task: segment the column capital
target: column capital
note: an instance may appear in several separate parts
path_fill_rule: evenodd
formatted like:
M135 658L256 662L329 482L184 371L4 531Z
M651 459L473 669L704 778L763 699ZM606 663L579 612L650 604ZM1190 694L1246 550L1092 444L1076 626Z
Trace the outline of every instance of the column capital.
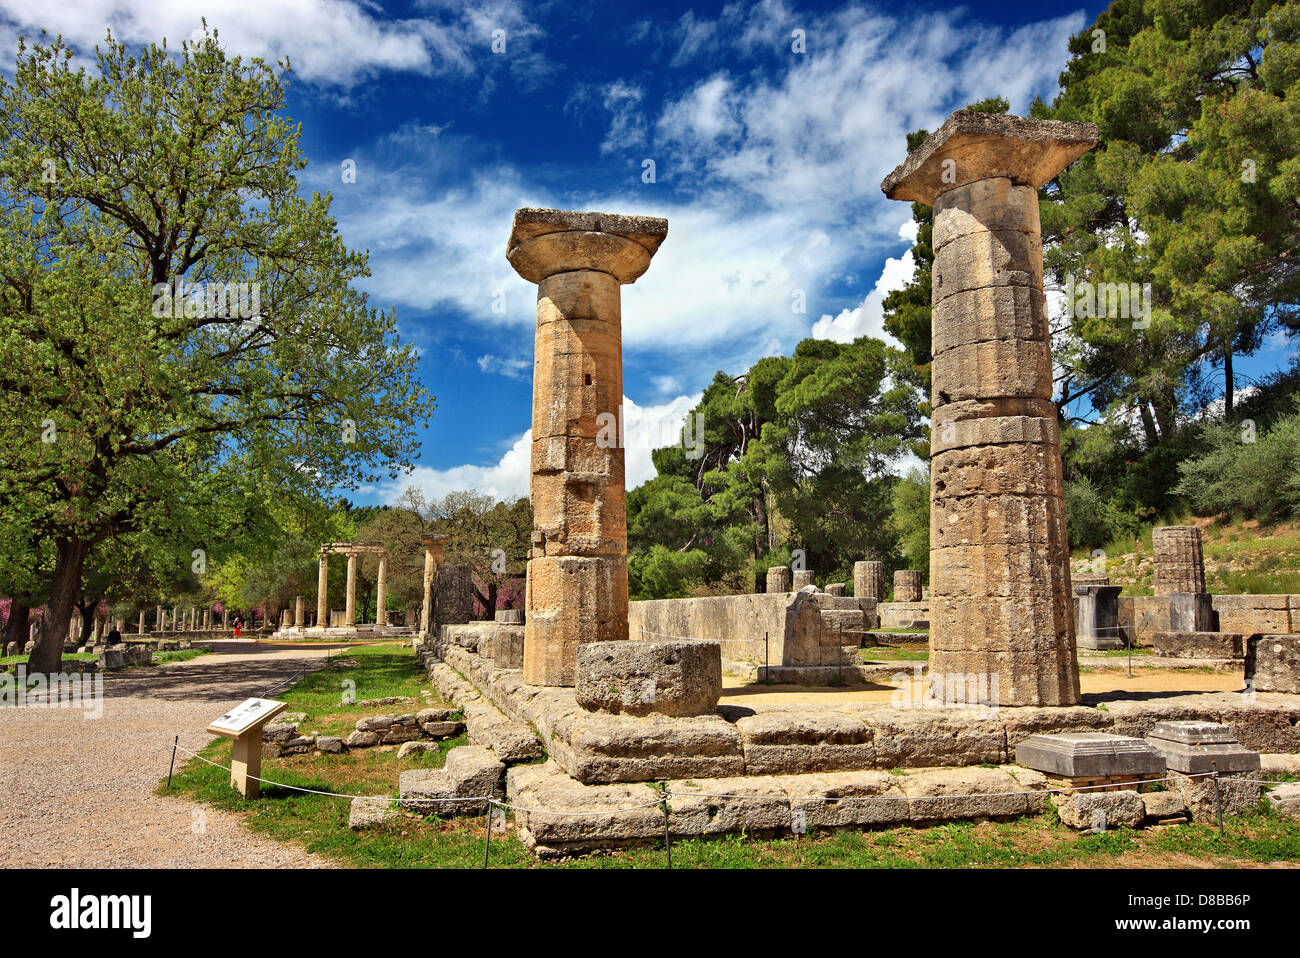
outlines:
M942 193L984 179L1004 177L1021 186L1039 188L1098 143L1098 127L1090 123L1041 119L961 110L954 113L881 182L881 189L888 198L932 205Z
M516 212L507 250L507 259L523 278L536 283L558 273L579 270L596 270L611 275L621 284L630 284L643 274L667 233L667 220L656 217L532 208L521 208Z

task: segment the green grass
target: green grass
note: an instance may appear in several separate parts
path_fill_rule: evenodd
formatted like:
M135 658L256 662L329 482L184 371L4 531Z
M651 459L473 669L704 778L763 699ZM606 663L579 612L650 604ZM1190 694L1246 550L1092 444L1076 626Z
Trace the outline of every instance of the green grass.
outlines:
M29 660L29 656L26 654L0 657L0 666L9 665L26 664ZM85 653L66 653L62 655L62 660L67 661L73 660L90 661L95 661L98 657L97 655Z
M1087 867L1100 864L1128 865L1229 866L1241 863L1300 862L1300 822L1276 815L1262 802L1260 807L1228 821L1225 838L1208 824L1144 830L1117 829L1099 835L1073 832L1060 824L1053 809L1011 822L985 823L958 822L923 828L900 827L868 831L842 830L758 838L742 834L673 842L672 857L675 868L956 868ZM229 772L195 760L180 761L170 789L163 780L157 794L181 795L238 814L253 832L295 844L351 867L481 868L486 817L451 818L406 816L384 827L353 834L347 827L350 801L268 785L256 801L244 801L229 786ZM356 661L356 668L330 668L312 674L279 696L292 710L309 714L302 730L321 730L348 708L369 715L378 710L340 704L341 686L346 678L356 682L358 699L406 695L419 699L419 689L429 687L409 651L391 646L348 650L339 657ZM339 755L306 755L264 760L262 776L278 783L347 794L397 796L397 777L404 768L440 767L448 750L466 741L462 738L442 743L438 750L397 761L396 750L362 749ZM512 823L508 833L491 839L491 867L532 868L662 868L666 862L662 843L554 863L539 863L517 839ZM219 738L201 752L209 761L229 765L231 742Z
M900 646L876 646L860 649L860 654L863 662L894 661L928 661L929 653L927 646L922 645L915 648L908 648Z
M156 652L152 655L152 664L160 664L187 661L203 655L210 654L211 650L202 648L193 648L180 650Z
M1108 650L1101 650L1079 649L1079 655L1097 656L1111 658L1129 658L1130 650L1126 649ZM1154 649L1138 645L1131 650L1131 655L1137 657L1154 655Z

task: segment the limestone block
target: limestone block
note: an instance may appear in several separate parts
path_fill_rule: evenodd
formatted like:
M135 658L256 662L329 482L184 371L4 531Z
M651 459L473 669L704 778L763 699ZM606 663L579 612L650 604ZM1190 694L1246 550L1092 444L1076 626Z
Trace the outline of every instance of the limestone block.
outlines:
M1221 774L1258 771L1260 767L1259 753L1245 749L1238 743L1235 735L1227 725L1203 721L1162 721L1155 724L1146 740L1164 755L1169 770L1188 775L1196 775L1217 770Z
M1015 748L1016 763L1055 776L1067 778L1097 778L1101 777L1163 775L1166 767L1163 755L1141 738L1098 732L1082 732L1033 735L1019 742Z
M935 596L931 599L931 618L933 629L930 643L932 651L1009 652L1016 651L1050 652L1069 643L1073 652L1071 607L1060 599L1063 589L1035 590L1027 587L1016 595L1007 596L971 594L965 597Z
M955 294L987 287L1003 287L1016 286L1042 289L1042 248L1040 235L1014 230L983 230L951 238L944 246L936 248L932 277L932 294L935 305Z
M1047 322L1041 289L1025 286L991 286L954 294L937 302L932 309L932 355L937 359L953 348L985 342L1017 340L1047 342Z
M921 602L922 574L920 570L897 570L894 574L894 584L893 599L894 603L903 602Z
M1157 656L1181 658L1209 658L1242 659L1245 654L1244 636L1238 633L1165 631L1158 631L1153 634L1153 649Z
M446 756L443 769L415 769L402 772L399 778L399 791L402 807L408 811L443 816L458 814L484 814L487 809L487 797L499 798L503 795L502 782L506 767L491 750L480 746L467 745L451 749Z
M786 566L774 566L768 568L766 575L766 594L791 592L792 577L790 568Z
M947 547L993 548L1003 546L1015 549L1029 543L1058 547L1061 552L1066 539L1064 498L1053 495L978 494L958 498L937 495L932 499L931 520L931 550L938 550Z
M1300 635L1290 634L1269 634L1249 638L1245 675L1254 681L1256 691L1300 693Z
M1212 597L1205 593L1186 593L1176 592L1169 595L1170 609L1170 632L1211 632L1217 630L1216 617L1212 605Z
M719 643L704 641L601 641L583 645L578 648L576 698L579 705L589 710L636 715L655 713L667 715L697 715L711 712L716 708L722 689L721 649Z
M1276 595L1215 595L1211 601L1219 620L1219 629L1228 632L1280 634L1288 634L1292 632L1291 622L1292 610L1297 608L1292 596L1280 594Z
M375 746L379 744L379 734L369 731L352 731L344 741L347 748L365 748Z
M932 403L937 408L949 403L996 397L1009 397L1027 399L1049 399L1052 390L1050 350L1046 342L1031 340L1004 340L956 346L936 357L932 364Z
M901 824L910 820L910 807L908 798L900 784L902 777L883 772L852 771L779 776L772 779L781 784L789 798L790 814L802 813L806 827L829 827Z
M1007 758L1007 739L1005 731L997 716L989 710L925 709L903 710L879 710L864 718L871 732L878 768L907 767L962 766L1005 762Z
M1099 141L1097 127L1093 124L1019 117L1009 114L990 114L967 110L956 111L894 170L881 183L882 190L888 198L934 205L940 196L980 181L1003 177L1013 184L1038 189Z
M1176 820L1187 821L1188 811L1182 794L1175 789L1141 793L1145 814L1145 823L1156 824Z
M1156 527L1152 533L1154 570L1154 591L1157 596L1170 595L1176 593L1202 593L1206 591L1203 564L1201 530L1195 526Z
M499 609L495 611L495 620L498 624L509 625L524 625L524 609Z
M1213 823L1217 822L1219 804L1225 817L1240 814L1254 807L1261 801L1262 788L1258 781L1242 776L1235 775L1219 776L1217 798L1215 781L1210 777L1192 778L1181 775L1173 775L1171 785L1182 796L1192 822Z
M382 826L400 818L401 813L399 807L386 796L377 796L370 798L354 798L350 806L348 826L353 831L366 830Z
M872 730L860 719L844 712L765 711L740 718L735 725L743 741L746 775L777 775L869 769L876 765Z
M540 855L592 850L625 841L661 838L663 834L663 807L655 803L659 791L642 784L586 785L574 780L554 760L543 764L513 767L507 774L507 801L524 809L544 809L544 812L520 811L515 813L522 841ZM604 812L608 814L580 815L576 812Z
M530 685L571 686L575 683L577 647L588 642L627 640L627 560L620 556L585 557L548 556L530 559L527 573L528 610L523 662L524 680Z
M1030 187L1013 184L1011 180L1004 177L992 177L950 190L937 197L934 204L935 223L932 244L936 250L959 237L978 232L1008 230L1039 234L1041 230L1037 192Z
M1046 783L1037 778L1027 785L1004 768L976 768L930 769L900 777L901 788L908 797L909 819L916 822L959 819L975 817L1006 818L1032 813L1045 808L1050 793L1031 794L1038 789L1045 789Z
M1000 707L1040 705L1075 705L1080 697L1074 649L1065 647L1065 639L1061 636L1057 647L1031 651L977 650L966 649L932 650L929 663L929 673L935 683L940 683L946 690L954 682L958 689L957 704L987 701Z
M724 834L731 832L746 831L750 833L776 831L789 834L792 824L792 807L782 778L744 776L727 778L672 780L667 783L671 796L670 830L680 837Z
M534 528L544 534L546 555L623 555L626 551L626 504L620 452L616 478L595 477L581 472L535 473L530 481L530 497L534 504Z
M1125 640L1119 627L1118 600L1121 587L1105 585L1080 585L1077 577L1072 577L1074 599L1076 634L1076 647L1081 650L1086 649L1102 650L1125 648Z
M836 583L828 583L824 590L826 594L833 596L842 597L846 595L846 585L843 581Z
M854 597L859 599L866 598L874 599L878 602L883 601L884 597L883 588L883 563L878 561L866 560L854 563Z
M552 721L550 755L577 780L586 784L648 781L662 778L723 777L744 774L745 764L740 737L734 726L717 714L675 718L661 715L632 716L580 710Z
M1300 783L1290 783L1275 787L1267 794L1270 805L1275 812L1293 818L1300 818Z
M316 736L314 740L314 746L318 751L328 754L340 754L345 750L344 741L341 737L331 736Z
M811 586L815 586L813 570L794 570L792 578L792 587L793 591L799 591Z
M1086 830L1121 827L1136 827L1146 819L1146 808L1139 793L1134 790L1108 790L1104 791L1078 792L1054 795L1052 800L1063 823L1077 830Z
M1013 443L998 446L961 448L943 452L933 457L931 467L931 487L934 498L968 497L975 495L1018 495L1063 497L1063 484L1059 448L1045 444L1029 443Z
M1012 443L1018 444L1059 445L1059 429L1056 420L1038 416L993 416L978 418L944 415L954 408L966 413L977 404L967 400L938 407L933 414L931 436L931 454L972 447L982 448Z
M404 759L411 756L439 751L439 746L436 742L413 740L404 743L399 747L396 758L400 759Z

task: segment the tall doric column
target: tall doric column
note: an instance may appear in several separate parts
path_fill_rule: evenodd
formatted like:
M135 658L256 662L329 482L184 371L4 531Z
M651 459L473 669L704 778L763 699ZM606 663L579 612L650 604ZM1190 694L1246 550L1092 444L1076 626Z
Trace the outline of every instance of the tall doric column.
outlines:
M967 688L976 680L982 697L1003 706L1077 704L1079 693L1063 499L1062 472L1049 340L1042 290L1043 267L1037 190L1098 142L1093 125L958 111L881 184L887 197L933 205L931 552L931 686L948 681Z
M387 624L386 607L386 587L387 565L387 555L382 553L378 557L378 562L376 586L376 623L377 627L383 627Z
M434 586L438 569L442 562L445 548L450 539L450 537L427 535L421 537L426 551L423 573L423 597L420 615L419 630L421 635L428 635L432 625Z
M300 629L304 627L305 623L305 604L303 595L298 595L295 599L294 622L295 627Z
M355 626L356 622L355 608L356 602L356 583L357 553L348 551L347 556L346 589L344 626L349 627Z
M317 613L317 625L323 627L328 625L328 552L322 551L319 557L318 584Z
M538 285L533 401L530 495L535 520L527 577L527 607L523 676L528 685L574 686L577 648L583 643L628 638L625 485L623 441L620 285L632 283L645 272L667 232L667 220L589 212L525 209L517 210L506 256L519 275Z

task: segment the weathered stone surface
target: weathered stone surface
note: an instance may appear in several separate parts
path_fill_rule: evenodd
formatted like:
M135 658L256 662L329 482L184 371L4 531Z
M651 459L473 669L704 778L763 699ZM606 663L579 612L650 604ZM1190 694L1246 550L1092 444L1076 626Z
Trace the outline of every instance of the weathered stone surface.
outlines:
M1146 807L1139 793L1133 790L1110 790L1104 791L1078 792L1054 795L1052 800L1063 823L1072 828L1079 830L1106 829L1118 827L1137 827L1146 817Z
M272 723L264 726L262 732L262 741L267 742L273 742L282 744L297 736L298 728L298 723Z
M1051 393L1051 352L1045 341L1001 340L954 346L933 362L932 387L933 401L937 407L952 402L976 400L991 396L1027 399L1047 399Z
M576 696L578 704L589 710L636 715L655 713L667 715L697 715L714 711L721 695L722 683L721 651L719 643L706 641L652 640L648 641L600 642L579 646L578 653Z
M1274 787L1268 794L1268 798L1270 805L1275 812L1293 818L1300 818L1300 783L1290 783Z
M878 602L883 601L883 562L871 560L863 560L854 563L854 598L872 598Z
M916 822L973 818L1009 818L1038 811L1046 806L1049 793L1031 794L1046 788L1046 781L1031 772L1021 778L1004 768L946 768L927 770L899 777L902 789L907 796L909 820Z
M792 589L795 591L803 590L810 586L815 586L813 570L801 569L793 570L792 579Z
M1010 495L1063 497L1059 448L1039 443L1008 443L992 447L985 446L951 449L933 457L931 478L932 494L937 499L980 495L989 496Z
M894 574L893 600L895 603L902 602L920 602L922 597L922 572L918 570L897 570Z
M581 711L554 720L549 754L578 781L588 784L647 781L659 778L696 777L724 777L743 774L745 766L740 737L735 728L718 715L671 717L653 714L641 717Z
M954 239L970 234L988 231L1013 230L1038 235L1041 229L1036 191L1030 187L1016 185L1004 177L993 177L973 182L966 186L950 190L937 197L933 208L936 214L942 213L942 225L936 223L932 243L935 250L947 245Z
M932 646L929 664L930 674L936 682L942 677L945 688L955 678L959 687L971 690L978 688L992 703L1003 707L1039 705L1074 705L1079 699L1077 663L1073 649L1060 648L1066 643L1063 635L1055 649L1049 648L1050 642L1043 641L1040 649L1027 651L981 650L945 650ZM971 691L958 702L986 701L985 697L973 698ZM995 638L986 634L984 640L993 642Z
M1146 740L1164 755L1169 770L1189 775L1196 775L1217 771L1221 774L1256 771L1260 768L1259 753L1243 748L1230 728L1225 724L1201 721L1162 721L1155 724Z
M838 597L842 597L846 595L846 584L842 582L836 583L828 583L824 590L826 594Z
M524 625L524 609L497 609L494 615L494 619L498 624L515 625Z
M1085 778L1123 776L1162 775L1165 770L1165 760L1159 752L1142 739L1099 732L1035 735L1020 741L1015 748L1016 763L1046 773L1067 778Z
M1187 820L1188 812L1184 796L1178 790L1163 790L1165 791L1146 792L1141 794L1145 815L1144 821L1149 824L1156 824L1173 820Z
M488 797L501 798L505 766L493 751L481 746L468 745L449 750L442 769L414 769L402 772L399 778L399 791L402 807L410 811L441 816L461 814L486 814Z
M1059 445L1059 428L1055 420L1044 416L1024 414L1029 410L1047 406L1040 400L1001 399L998 404L968 400L951 402L935 409L932 416L931 445L932 455L964 448L1011 444L1046 445ZM988 415L978 416L972 414L987 408Z
M1300 693L1300 635L1290 634L1268 634L1251 637L1248 644L1245 677L1253 680L1255 691L1293 693Z
M547 556L530 559L527 573L529 603L523 661L524 680L531 685L554 686L573 686L576 680L577 647L588 642L627 640L628 614L626 558L621 556L584 557L580 556Z
M1212 596L1203 593L1174 593L1169 596L1170 610L1170 631L1188 633L1217 631L1217 618L1212 605Z
M1072 576L1076 632L1076 647L1081 650L1109 650L1125 648L1126 643L1119 626L1118 603L1121 587L1104 584L1085 584L1080 580L1088 577Z
M507 799L514 807L520 838L528 848L543 857L584 852L620 844L661 838L663 833L663 812L659 793L645 784L583 785L572 778L554 761L542 764L513 767L507 774ZM593 815L572 814L581 812L601 812Z
M1016 185L1039 188L1098 142L1098 128L1092 124L982 113L964 109L954 113L882 182L881 188L888 198L935 205L939 197L981 181L999 178ZM998 208L998 203L978 203L976 218L985 222L985 207Z
M444 707L429 707L419 710L415 715L416 722L422 725L431 722L443 722L455 720L458 713L456 709Z
M1154 569L1154 591L1157 596L1171 595L1177 593L1202 593L1206 592L1203 560L1201 530L1195 526L1168 526L1154 528L1152 534Z
M1034 554L1024 555L1023 544L1033 543L1048 551L1056 548L1064 522L1064 499L1055 495L991 494L980 493L959 498L937 494L932 498L931 527L932 562L934 551L966 546L970 552L989 550L1001 561L1012 560L1023 566L1035 558ZM1065 564L1058 562L1050 572L1064 584ZM962 561L968 566L977 564L975 559L967 557ZM940 587L945 585L946 576L940 576ZM958 587L947 582L948 589Z
M1192 821L1200 823L1216 823L1220 802L1224 817L1240 814L1260 803L1262 788L1259 782L1245 776L1230 775L1218 777L1218 796L1216 797L1216 781L1209 777L1193 778L1182 775L1173 775L1171 785L1182 797Z
M1254 595L1214 595L1212 601L1213 607L1218 617L1220 630L1229 632L1275 634L1290 634L1295 631L1291 625L1293 617L1300 626L1300 596L1283 594L1258 594Z
M332 754L339 754L343 752L345 747L343 738L333 736L316 736L314 743L317 750L323 753Z
M746 775L758 775L840 771L872 768L875 764L873 733L862 720L845 713L831 712L782 712L766 711L741 718L735 724L743 744Z
M409 741L402 744L397 751L397 759L403 759L413 755L439 751L439 746L437 743L428 741Z
M792 590L791 586L792 582L791 569L787 566L774 566L768 568L766 575L766 593L772 594L777 593L788 593Z
M1244 637L1240 633L1159 631L1153 634L1153 648L1156 655L1165 657L1207 659L1211 658L1242 659L1245 655Z
M564 271L597 270L610 273L621 283L631 283L643 273L667 233L668 222L662 218L596 212L522 208L517 210L507 250L507 257L518 272L531 282L539 283L548 276Z
M347 748L359 748L372 747L379 744L379 737L377 733L368 731L354 731L348 735L344 742Z
M370 798L356 798L351 801L348 824L351 831L359 831L382 826L400 818L401 813L397 805L386 796L377 796Z

